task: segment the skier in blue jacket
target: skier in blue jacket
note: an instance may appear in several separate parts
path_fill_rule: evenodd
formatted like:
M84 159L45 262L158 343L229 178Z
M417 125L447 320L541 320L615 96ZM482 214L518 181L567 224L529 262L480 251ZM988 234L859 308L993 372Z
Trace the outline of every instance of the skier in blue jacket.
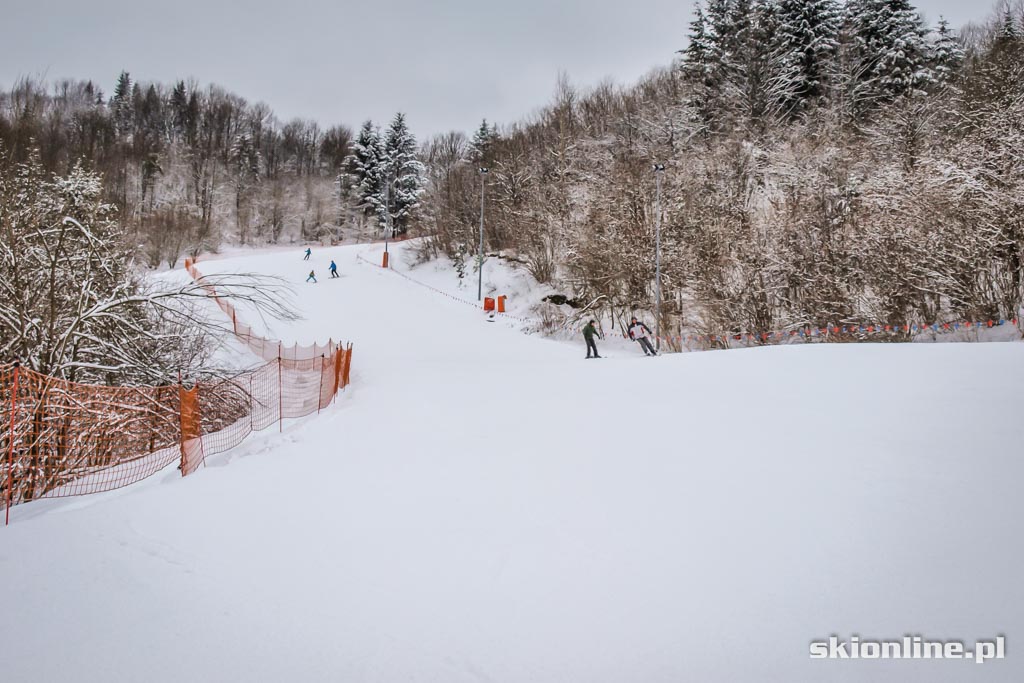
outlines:
M339 276L337 272L337 266L333 259L331 260L329 268L331 274L331 278L338 278Z

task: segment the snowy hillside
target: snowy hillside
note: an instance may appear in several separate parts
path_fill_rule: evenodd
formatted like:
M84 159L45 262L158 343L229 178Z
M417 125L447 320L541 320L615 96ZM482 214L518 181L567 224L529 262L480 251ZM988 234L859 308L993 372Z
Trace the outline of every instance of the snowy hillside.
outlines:
M201 262L203 272L254 271L291 279L305 320L265 332L302 343L341 336L355 344L352 387L325 413L259 435L185 480L172 471L111 495L19 505L0 535L0 653L5 681L609 681L1018 681L1024 669L1014 641L1024 633L1024 516L1022 440L1017 428L1024 405L1024 344L811 345L650 357L624 342L598 343L609 358L584 361L584 345L524 334L515 323L489 322L478 309L358 260L379 263L381 247L320 248L306 264L299 249ZM820 661L808 659L808 643L834 635L897 639L906 634L970 641L1007 635L1008 659L980 665L954 661ZM450 284L432 280L427 265L412 274L442 289ZM337 260L341 278L328 279L329 259ZM320 282L303 282L312 266ZM475 280L462 296L475 299Z

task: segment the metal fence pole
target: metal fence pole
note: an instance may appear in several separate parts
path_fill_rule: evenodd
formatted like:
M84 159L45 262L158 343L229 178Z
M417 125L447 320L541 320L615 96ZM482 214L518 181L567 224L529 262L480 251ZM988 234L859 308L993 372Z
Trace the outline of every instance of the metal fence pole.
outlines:
M254 432L254 418L255 404L253 390L253 380L254 370L248 373L249 389L248 398L250 418L250 433Z
M656 265L656 344L660 351L661 331L661 249L660 242L661 220L661 187L662 175L664 168L664 164L654 164L653 169L656 176L656 253L655 255Z
M178 370L178 406L179 446L180 454L179 469L183 477L186 476L186 467L187 463L186 448L186 438L185 401L185 391L183 386L181 370Z
M323 377L325 364L326 362L325 358L325 354L321 354L321 360L320 379L318 395L317 400L317 414L319 414L321 410L322 399L323 389Z
M15 361L14 365L11 398L10 429L9 438L8 461L7 494L6 501L5 522L5 526L9 524L9 511L12 504L13 480L13 455L15 436L16 406L19 384L20 362Z
M283 431L283 408L282 385L282 368L281 345L279 341L278 346L278 386L279 408L279 433Z

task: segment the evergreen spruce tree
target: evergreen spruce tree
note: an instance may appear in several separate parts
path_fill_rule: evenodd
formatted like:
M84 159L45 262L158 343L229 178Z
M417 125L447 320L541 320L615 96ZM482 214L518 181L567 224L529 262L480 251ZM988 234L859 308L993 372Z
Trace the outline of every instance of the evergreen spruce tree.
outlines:
M1012 62L1020 58L1024 47L1024 37L1020 28L1011 11L1007 8L1004 12L1002 24L990 51L990 57L1000 61Z
M387 178L390 183L386 210L390 212L391 224L396 234L401 235L406 233L421 202L420 198L425 190L425 167L417 156L417 146L415 138L407 126L404 114L397 113L387 132L384 148L387 172Z
M730 52L734 46L736 28L731 10L731 0L709 0L707 11L707 43L709 47L707 59L708 86L724 99L728 97L727 91L730 72L736 68L732 61Z
M713 79L714 71L712 64L712 57L715 48L712 43L709 24L700 1L698 0L695 9L695 17L690 24L687 47L680 51L683 56L681 67L683 78L691 84L692 90L691 104L705 123L710 123L712 116L712 93L717 89Z
M735 84L741 68L737 61L737 48L740 39L736 32L743 29L737 23L738 13L734 11L735 0L709 0L705 12L698 5L696 17L691 24L690 44L684 53L684 72L694 85L694 105L710 131L719 131L727 128L741 91Z
M375 215L382 229L387 227L385 212L385 187L387 168L386 157L380 135L369 119L362 126L352 148L352 152L346 160L348 185L359 203L359 207L367 217Z
M829 84L834 75L842 20L841 10L836 0L781 0L776 4L774 16L773 63L775 70L775 89L783 112L791 116L798 115L812 103L826 96Z
M1002 107L1007 107L1020 97L1022 79L1020 66L1024 59L1024 36L1018 23L1008 8L1003 12L1003 20L994 40L983 54L972 76L971 85L975 99L993 102L1000 102Z
M774 3L770 0L736 0L732 10L732 26L736 33L736 40L733 60L737 68L730 73L739 95L737 102L740 115L748 122L748 127L760 132L764 131L770 109L769 94L772 78L770 66L772 57L770 48L772 36L777 32L777 20Z
M160 144L165 134L164 126L165 117L163 112L164 104L154 85L150 85L141 100L140 107L140 126L152 144Z
M919 91L933 80L927 61L927 49L924 30L920 17L908 0L852 0L847 7L847 20L853 41L853 53L852 76L860 85L859 99L868 103L891 101L901 95Z
M235 191L235 213L237 234L243 245L248 243L250 227L250 195L259 180L261 167L261 160L260 153L249 133L243 133L236 136L229 150L229 156Z
M930 64L936 80L941 83L947 83L959 70L963 64L965 53L957 37L949 27L948 22L941 16L935 33L935 37L930 52Z
M708 74L710 56L712 48L710 42L708 24L701 2L698 0L695 6L695 16L690 25L687 47L679 51L683 55L682 70L684 77L689 81L695 84L702 84Z
M725 130L742 121L758 126L768 110L769 42L773 21L773 4L767 0L709 0L706 13L698 4L694 21L690 25L689 44L685 50L682 68L684 77L693 87L693 104L712 131Z
M469 158L475 164L485 166L491 165L491 149L496 137L496 127L489 126L486 119L484 119L474 135L470 143L470 151Z
M112 97L109 104L118 134L124 136L131 133L134 116L132 98L133 84L127 71L121 71Z
M140 128L142 119L143 97L141 89L138 82L132 84L131 100L131 104L129 116L131 121L130 126L133 133Z
M187 107L187 113L185 117L185 136L190 145L194 145L198 143L200 116L200 105L197 93L193 90L189 95Z
M171 116L171 127L174 134L179 138L183 138L188 128L188 98L185 83L182 81L178 81L173 88L170 100Z
M1017 23L1010 9L1006 8L1004 11L1003 21L999 36L999 40L1018 40L1021 34L1018 28Z

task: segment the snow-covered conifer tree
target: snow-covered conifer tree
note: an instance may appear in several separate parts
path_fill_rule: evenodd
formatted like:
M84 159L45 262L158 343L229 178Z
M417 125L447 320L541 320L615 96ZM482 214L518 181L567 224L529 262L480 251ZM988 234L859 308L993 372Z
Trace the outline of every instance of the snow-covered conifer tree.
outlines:
M491 164L491 155L490 151L496 136L496 128L488 125L487 120L484 119L471 140L469 153L469 157L475 164L487 166Z
M179 139L183 138L188 127L188 96L184 81L178 81L173 88L169 103L171 115L170 120L171 130L174 136Z
M701 2L697 1L694 10L695 15L689 26L687 47L679 52L683 55L682 70L687 79L695 83L703 83L708 74L711 54L713 47L710 41L708 22Z
M767 107L769 45L773 19L773 5L766 0L710 0L706 12L698 5L694 20L690 23L689 43L683 54L683 75L693 86L692 104L711 129L718 130L728 128L730 123L745 120L759 125Z
M236 137L229 151L231 163L232 174L234 179L236 226L240 242L244 245L249 242L250 222L250 211L251 191L259 179L261 162L259 151L256 147L250 134L242 133Z
M853 77L862 87L857 98L870 104L893 99L903 94L918 91L934 80L927 63L926 33L919 15L908 0L852 0L847 6L847 20L853 41Z
M775 6L775 16L773 62L775 69L775 91L785 114L798 114L814 101L824 96L834 71L842 19L841 9L835 0L780 0Z
M133 84L128 72L122 71L118 79L110 104L118 134L127 136L132 130L134 113L132 100Z
M407 232L416 211L421 203L420 198L425 190L425 167L417 156L417 146L415 138L407 126L404 114L398 113L392 121L386 135L384 146L384 156L386 160L386 178L389 183L386 210L390 213L391 225L395 233L400 235Z
M965 55L962 45L956 35L949 27L948 21L941 16L930 51L930 58L931 68L937 81L941 83L947 82L961 68Z
M740 89L736 83L736 78L743 75L739 62L738 47L742 39L737 32L743 29L743 23L732 0L709 0L705 12L698 3L694 20L690 24L689 45L684 51L683 73L694 86L693 105L709 128L714 130L721 129L740 95Z
M365 215L377 217L382 229L386 227L385 206L385 187L387 170L386 155L380 135L369 119L362 126L352 148L352 154L347 158L348 179L349 185Z

